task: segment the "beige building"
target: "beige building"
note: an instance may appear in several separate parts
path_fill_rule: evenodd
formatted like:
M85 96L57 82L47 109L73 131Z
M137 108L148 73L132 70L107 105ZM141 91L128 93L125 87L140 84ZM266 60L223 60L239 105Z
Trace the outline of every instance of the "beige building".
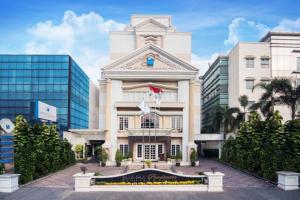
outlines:
M228 70L228 95L229 93L228 103L230 107L239 107L238 97L245 94L249 97L250 104L258 101L263 91L259 89L252 91L252 87L256 84L262 81L269 81L275 77L287 77L295 79L300 83L300 33L270 32L258 42L242 42L237 44L229 53ZM277 106L275 109L279 110L285 120L289 120L291 117L290 110L285 106Z
M171 16L153 15L133 15L130 23L124 30L110 33L110 64L102 67L102 77L99 83L100 93L99 98L99 130L72 131L68 135L68 139L73 144L80 143L89 144L96 139L103 142L102 147L109 153L109 161L107 165L115 165L115 153L119 148L124 156L131 151L134 161L138 162L146 159L159 161L175 155L180 151L182 152L182 165L189 165L189 155L192 148L196 149L195 136L200 134L200 83L198 79L198 69L190 64L191 56L191 33L177 32L172 23ZM154 97L149 95L149 85L163 89L161 105L157 107ZM143 99L151 109L151 113L144 115L137 106Z

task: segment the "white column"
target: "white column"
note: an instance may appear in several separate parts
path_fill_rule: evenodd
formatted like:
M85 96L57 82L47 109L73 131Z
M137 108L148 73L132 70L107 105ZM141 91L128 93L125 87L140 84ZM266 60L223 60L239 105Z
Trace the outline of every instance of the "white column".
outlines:
M117 108L115 107L115 103L118 101L122 101L123 96L122 85L122 81L118 80L111 80L111 121L110 119L111 127L111 149L109 157L110 161L114 163L115 161L115 155L117 148L117 135L118 127Z
M183 125L182 148L182 162L184 166L187 162L188 163L189 158L188 154L188 150L189 132L189 80L184 80L182 81L178 81L178 102L182 102L184 103L183 114Z
M214 172L216 173L210 172L204 172L204 175L206 175L208 180L208 192L222 192L223 190L223 178L224 174L220 172Z

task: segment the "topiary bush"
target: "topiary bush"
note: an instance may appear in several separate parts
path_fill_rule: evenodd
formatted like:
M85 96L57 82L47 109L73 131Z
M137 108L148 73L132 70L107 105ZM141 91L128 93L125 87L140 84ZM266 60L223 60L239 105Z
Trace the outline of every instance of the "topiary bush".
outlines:
M300 120L289 121L285 124L282 123L282 118L279 112L277 111L268 116L266 120L262 121L257 113L252 113L247 121L241 124L236 139L231 138L224 143L222 150L221 160L230 164L238 168L246 170L256 174L264 178L274 181L276 180L276 171L291 171L300 172Z
M75 157L74 153L71 149L71 144L67 140L63 140L59 138L59 134L56 129L56 125L35 124L32 128L23 116L20 115L16 117L15 124L15 135L14 139L15 147L15 158L14 156L15 164L15 172L21 174L20 181L21 183L25 183L32 180L47 174L50 172L53 172L75 163Z

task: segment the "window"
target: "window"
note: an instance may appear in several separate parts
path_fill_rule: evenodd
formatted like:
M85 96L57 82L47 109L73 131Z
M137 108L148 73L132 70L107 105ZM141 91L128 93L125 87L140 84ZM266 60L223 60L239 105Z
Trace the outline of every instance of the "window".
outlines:
M297 57L297 71L300 71L300 57Z
M163 154L163 144L158 144L158 155Z
M142 158L142 144L138 144L137 147L137 156L138 158Z
M266 84L270 83L270 80L266 79L262 79L261 82L262 83Z
M179 151L180 153L181 148L180 150L180 145L176 144L178 145L172 144L171 147L171 156L176 156Z
M122 155L124 156L128 155L129 151L128 144L120 144L120 150Z
M252 90L254 86L254 80L246 80L246 89Z
M261 58L261 67L264 68L268 68L269 66L269 58Z
M127 130L128 128L128 117L122 116L120 116L119 119L119 130Z
M182 131L182 117L180 116L173 116L171 119L171 127L174 131L174 129L178 131Z
M254 58L253 57L249 57L247 58L246 59L246 67L249 68L254 68Z
M141 117L141 128L159 128L159 116L157 114L153 113L148 113L150 114L147 114Z

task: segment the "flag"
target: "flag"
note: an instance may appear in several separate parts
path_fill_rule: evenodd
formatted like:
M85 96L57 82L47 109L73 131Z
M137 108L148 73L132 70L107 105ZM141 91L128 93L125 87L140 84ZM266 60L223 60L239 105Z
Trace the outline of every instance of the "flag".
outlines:
M152 86L150 83L148 86L150 91L150 95L154 95L155 99L157 105L160 106L161 100L162 95L163 91L161 88Z
M150 113L150 108L147 106L146 105L144 101L144 98L137 107L141 108L139 109L144 113L142 114L146 114Z

